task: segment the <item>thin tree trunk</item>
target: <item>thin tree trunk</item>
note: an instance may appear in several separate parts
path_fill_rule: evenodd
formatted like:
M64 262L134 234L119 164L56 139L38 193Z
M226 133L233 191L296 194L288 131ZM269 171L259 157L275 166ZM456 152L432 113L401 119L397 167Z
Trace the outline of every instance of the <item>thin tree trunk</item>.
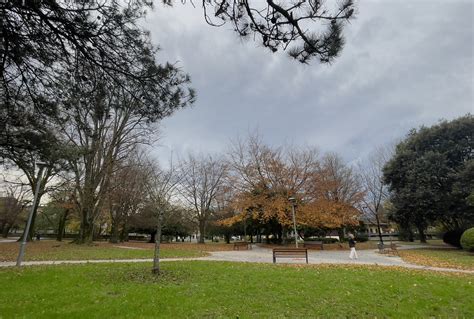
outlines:
M205 230L205 221L203 220L199 220L199 233L200 231L199 241L197 242L204 244Z
M282 245L286 245L288 242L288 231L286 226L283 226L282 229Z
M162 230L161 227L161 222L159 222L157 227L156 234L155 246L153 263L153 267L152 272L155 274L160 274L160 247Z
M123 242L127 242L129 241L128 234L128 227L126 223L124 221L121 232L120 233L120 241Z
M62 241L64 234L67 217L69 213L69 210L66 209L60 218L57 230L57 241Z
M338 235L340 239L339 241L342 242L345 238L345 233L344 228L340 228L337 230L338 234Z
M37 214L39 203L41 199L42 195L42 190L40 190L40 194L38 197L36 205L35 204L33 213L30 227L29 232L27 235L27 241L31 241L34 237L35 231L35 221ZM25 233L23 233L23 234L18 241L22 241L23 240L23 236L25 236ZM26 230L26 225L27 221L25 224L25 228Z
M412 227L409 227L407 228L408 232L408 238L409 242L414 242L414 234L411 228Z
M2 236L3 238L7 238L10 230L11 229L11 225L7 224L6 223L3 227L2 232Z
M149 243L155 243L156 237L156 230L155 230L151 232L150 235L150 239Z
M425 243L427 242L426 239L426 235L423 228L422 227L418 227L419 234L420 240L421 243Z
M112 220L111 231L109 242L112 243L118 243L119 239L118 224L117 218L116 218Z
M379 217L378 214L375 214L377 225L379 238L380 240L380 242L383 246L384 242L383 244L383 239L381 230Z

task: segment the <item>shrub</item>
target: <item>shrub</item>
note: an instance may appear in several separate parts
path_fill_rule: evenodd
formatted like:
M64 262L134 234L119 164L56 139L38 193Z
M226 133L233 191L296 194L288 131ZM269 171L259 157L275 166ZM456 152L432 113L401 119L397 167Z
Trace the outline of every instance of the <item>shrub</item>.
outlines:
M408 241L413 242L415 238L413 232L409 229L404 228L400 228L398 233L398 237L400 241Z
M321 241L324 243L322 244L330 244L338 242L338 239L334 238L309 238L304 240L306 241L304 242Z
M460 229L455 229L457 230L451 230L446 232L443 236L443 240L444 242L453 246L461 248L461 245L460 240L464 230Z
M369 240L368 234L362 233L360 233L356 235L355 240L358 242L365 242Z
M474 226L473 228L467 229L462 235L460 240L462 248L468 251L473 252L474 252Z

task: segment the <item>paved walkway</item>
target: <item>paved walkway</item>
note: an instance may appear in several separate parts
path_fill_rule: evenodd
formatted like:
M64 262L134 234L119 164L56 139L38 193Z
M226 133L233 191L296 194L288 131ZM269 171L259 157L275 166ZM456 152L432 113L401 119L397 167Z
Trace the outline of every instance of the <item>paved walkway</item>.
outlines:
M375 250L358 250L359 259L355 260L349 260L349 251L308 251L308 260L309 264L342 264L365 265L374 265L400 267L445 272L453 272L474 274L474 270L464 270L448 268L433 267L416 265L405 262L399 257L390 256L378 254ZM245 251L224 251L210 252L210 256L194 258L169 258L161 259L163 262L176 261L202 260L217 261L242 262L259 263L272 263L272 250L253 245L253 249ZM118 259L114 260L88 260L42 261L27 261L21 264L26 266L41 265L75 264L96 263L123 263L152 262L152 259ZM285 259L281 260L277 260L277 263L298 264L305 263L305 259ZM11 267L15 266L16 262L0 262L0 267Z

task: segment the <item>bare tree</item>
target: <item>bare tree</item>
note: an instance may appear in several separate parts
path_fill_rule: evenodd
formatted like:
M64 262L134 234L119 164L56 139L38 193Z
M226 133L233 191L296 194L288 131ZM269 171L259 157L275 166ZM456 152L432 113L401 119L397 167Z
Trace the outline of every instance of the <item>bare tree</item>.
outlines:
M10 230L13 226L17 225L20 221L20 216L25 210L30 201L29 199L30 193L29 187L27 185L20 183L16 184L8 183L3 183L2 197L0 197L0 232L3 238L7 238Z
M65 77L72 77L58 86L57 95L60 100L64 118L61 130L63 138L78 155L69 160L74 176L77 195L77 203L81 218L81 227L78 243L92 242L93 227L105 203L106 195L111 184L111 179L118 167L117 165L133 151L137 145L151 142L158 128L153 124L194 100L194 94L183 87L188 81L187 77L177 70L173 71L156 65L153 60L147 62L150 69L158 69L150 81L138 85L133 82L123 82L131 86L126 89L112 81L107 81L107 74L101 73L90 65L85 64L65 73ZM75 72L83 75L87 79L75 79ZM135 91L131 95L130 90Z
M359 178L353 168L345 164L341 157L334 153L329 153L323 157L322 165L317 178L319 179L319 186L318 191L327 199L336 202L341 202L349 204L352 206L357 207L360 203L363 192Z
M379 147L371 154L366 164L359 166L361 181L366 195L362 198L363 204L362 209L369 221L376 224L381 245L383 244L383 240L381 228L381 220L384 218L383 213L384 209L383 208L384 202L388 199L389 195L388 187L384 184L383 175L383 168L393 154L393 148L387 147Z
M66 228L67 222L78 215L76 210L75 199L75 190L74 185L70 180L62 179L58 185L49 195L50 200L42 210L39 216L41 220L46 221L46 225L43 226L56 228L56 241L62 241Z
M146 186L146 192L148 201L144 209L151 210L153 219L156 223L156 231L154 255L152 272L156 274L160 274L160 248L162 228L165 216L172 214L175 208L172 203L176 194L177 187L180 181L177 171L170 160L170 167L166 170L160 168L156 162L150 160L148 163L148 178Z
M117 168L112 175L109 189L107 193L106 208L110 214L111 227L110 242L115 243L125 240L128 233L128 221L130 216L137 213L140 208L146 200L144 194L146 194L147 184L150 172L150 168L144 163L143 154L132 154L132 155L117 165Z
M216 198L219 189L223 183L228 170L228 164L221 158L214 158L210 156L197 156L189 154L186 160L181 160L179 164L179 172L180 176L179 191L186 204L193 209L200 233L199 243L204 243L204 238L206 231L206 224L216 208Z

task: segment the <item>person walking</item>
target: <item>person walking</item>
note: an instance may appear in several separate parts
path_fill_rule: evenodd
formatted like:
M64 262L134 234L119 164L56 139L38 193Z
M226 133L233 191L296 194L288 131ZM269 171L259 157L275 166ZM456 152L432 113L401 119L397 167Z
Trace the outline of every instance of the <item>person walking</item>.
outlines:
M355 259L358 259L358 257L355 246L356 246L356 241L354 240L354 236L353 234L349 234L349 241L350 253L349 257L352 261L355 257Z

